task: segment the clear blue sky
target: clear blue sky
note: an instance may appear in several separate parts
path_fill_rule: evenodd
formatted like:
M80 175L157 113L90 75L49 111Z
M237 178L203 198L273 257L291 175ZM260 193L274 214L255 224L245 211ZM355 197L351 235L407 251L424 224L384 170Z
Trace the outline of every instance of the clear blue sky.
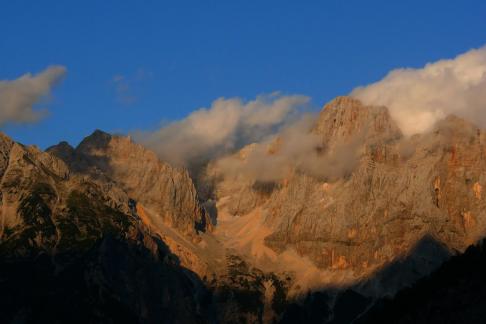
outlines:
M277 90L287 94L302 94L310 96L314 105L318 107L337 95L347 94L352 88L378 80L394 67L420 67L428 62L450 57L486 43L486 1L453 0L449 1L366 1L360 0L294 1L41 1L0 0L0 80L16 78L27 72L38 72L53 64L65 65L69 71L62 84L55 88L49 116L37 124L4 127L4 131L18 141L45 147L64 139L74 144L97 128L108 131L125 132L137 129L155 129L163 119L167 121L181 118L199 107L207 107L215 98L237 96L247 99ZM113 79L122 74L129 90L118 94Z

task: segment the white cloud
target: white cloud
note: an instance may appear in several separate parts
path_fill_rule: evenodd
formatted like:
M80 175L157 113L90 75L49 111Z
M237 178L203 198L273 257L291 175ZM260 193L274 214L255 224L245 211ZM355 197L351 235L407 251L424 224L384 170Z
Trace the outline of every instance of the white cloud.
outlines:
M277 135L262 142L249 146L238 154L222 157L214 162L212 170L216 176L220 175L236 179L240 177L262 181L278 181L287 177L295 171L302 172L308 175L328 181L333 181L339 178L350 174L358 162L358 148L362 141L362 137L359 133L347 143L338 143L332 151L324 150L321 135L313 132L316 119L314 115L303 115L300 119L287 126Z
M238 98L225 99L221 98L214 101L210 108L201 108L182 120L174 122L154 132L134 134L136 139L157 152L162 159L176 165L186 166L199 163L234 151L250 143L257 142L274 133L293 118L298 110L310 100L306 96L282 96L276 94L258 96L255 100L245 102Z
M355 88L350 95L366 104L373 105L383 105L389 108L391 114L405 135L425 132L431 129L435 123L451 113L475 123L481 127L486 127L486 46L479 49L471 50L453 59L441 60L426 65L419 69L406 68L393 70L381 80L367 86Z
M0 80L0 126L9 123L30 123L35 122L46 115L46 110L34 110L33 106L44 98L48 97L51 91L52 87L58 83L66 73L66 68L62 66L50 66L40 73L36 75L28 73L14 80Z

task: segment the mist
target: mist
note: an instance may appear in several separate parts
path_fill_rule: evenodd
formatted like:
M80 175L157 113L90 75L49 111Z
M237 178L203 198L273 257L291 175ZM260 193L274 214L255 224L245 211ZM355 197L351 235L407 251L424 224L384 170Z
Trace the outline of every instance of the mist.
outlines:
M392 117L405 135L410 136L414 134L430 131L437 122L452 114L474 123L482 128L486 128L486 45L478 49L471 50L452 59L446 59L427 64L422 68L404 68L392 70L381 80L366 86L355 88L350 95L369 105L382 105L388 108Z
M161 159L177 166L190 167L234 152L251 143L258 142L274 134L287 125L291 123L301 115L301 111L308 105L309 97L299 95L285 96L275 93L268 95L262 95L250 101L244 101L239 98L220 98L214 101L210 108L202 108L193 112L187 118L164 125L159 129L152 132L139 132L132 135L136 140L155 151Z
M313 177L328 181L333 181L350 174L357 164L358 160L358 150L363 138L360 133L349 141L337 144L330 149L323 147L322 135L313 132L317 115L305 114L300 119L284 128L279 134L263 142L250 145L238 153L220 159L215 162L212 169L216 176L220 176L236 178L240 176L249 179L269 182L282 180L295 172L301 172Z

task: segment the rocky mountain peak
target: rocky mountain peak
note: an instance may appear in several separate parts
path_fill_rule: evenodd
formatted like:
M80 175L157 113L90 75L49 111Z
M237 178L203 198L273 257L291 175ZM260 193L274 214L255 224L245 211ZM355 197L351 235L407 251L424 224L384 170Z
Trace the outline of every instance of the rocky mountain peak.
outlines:
M90 135L83 139L76 149L77 151L88 152L94 149L102 149L106 147L112 139L112 135L103 131L97 129Z
M49 151L67 162L76 172L100 178L109 179L118 184L133 199L146 210L151 224L158 228L168 226L176 229L185 234L192 235L196 233L196 227L200 230L206 230L210 223L205 217L205 213L199 204L195 187L186 169L174 168L168 164L159 160L156 154L139 144L133 142L130 137L109 134L100 130L96 130L82 141L74 151L72 155L66 153L70 150L63 145L58 145L49 149Z
M382 106L371 106L365 105L359 100L346 96L342 96L336 98L325 105L321 111L317 122L314 129L314 132L322 135L324 144L330 146L336 143L348 142L359 136L365 143L372 144L377 141L386 141L400 138L402 135L398 127L389 114L388 109Z
M65 141L61 141L56 145L51 146L46 149L46 153L47 152L55 156L56 156L67 163L67 164L71 164L75 156L75 150L69 143Z

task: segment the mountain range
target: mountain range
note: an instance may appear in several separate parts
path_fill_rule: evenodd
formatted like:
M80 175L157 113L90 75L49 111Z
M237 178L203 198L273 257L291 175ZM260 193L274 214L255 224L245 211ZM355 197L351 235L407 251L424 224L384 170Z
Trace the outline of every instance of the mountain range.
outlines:
M325 105L309 129L290 128L265 141L248 145L229 155L211 159L195 170L172 165L160 159L157 154L126 136L114 135L97 130L74 148L64 141L45 150L17 143L4 134L0 135L0 322L5 323L317 323L446 323L481 323L485 315L486 285L483 276L486 262L482 239L486 232L486 197L482 190L486 183L486 132L468 121L452 115L438 122L432 131L405 137L385 107L365 105L352 97L338 97Z

